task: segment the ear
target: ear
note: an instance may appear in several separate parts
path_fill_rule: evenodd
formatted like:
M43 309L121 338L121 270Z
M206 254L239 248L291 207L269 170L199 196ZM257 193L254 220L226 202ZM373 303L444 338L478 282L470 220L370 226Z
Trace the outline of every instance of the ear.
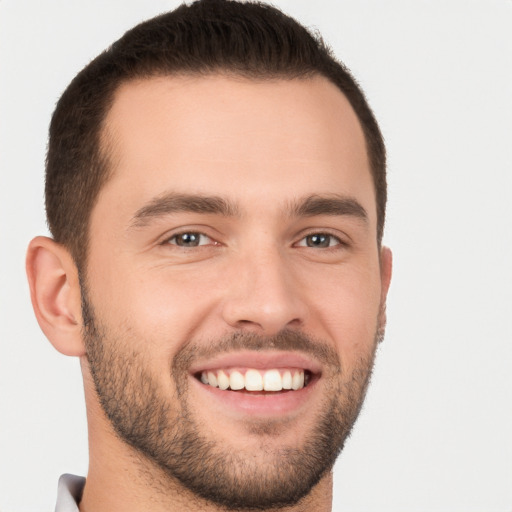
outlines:
M391 280L392 272L392 254L391 250L387 247L382 247L380 257L381 281L381 303L385 304L387 295L389 288Z
M378 337L379 341L383 341L385 328L387 322L386 309L386 300L391 280L392 272L392 253L390 249L386 247L381 247L380 262L381 284L381 292L378 333Z
M30 289L32 305L39 324L43 332L57 350L65 355L74 356L81 356L85 354L85 349L82 338L81 295L77 268L68 250L50 238L44 237L36 237L29 244L26 261L26 268Z

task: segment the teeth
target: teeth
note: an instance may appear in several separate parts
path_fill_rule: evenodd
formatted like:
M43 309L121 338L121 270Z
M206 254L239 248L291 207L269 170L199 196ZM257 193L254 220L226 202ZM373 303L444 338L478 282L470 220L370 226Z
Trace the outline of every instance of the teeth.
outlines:
M292 389L292 376L290 371L285 371L282 377L282 387L287 390Z
M301 389L304 385L304 373L302 372L297 372L293 374L292 383L292 389L295 390Z
M263 378L263 386L264 390L269 391L281 391L283 387L282 386L282 379L280 374L278 370L271 370L265 372Z
M228 371L222 370L202 372L200 376L200 381L204 384L219 388L222 390L232 389L231 390L263 391L299 390L305 386L305 380L309 383L309 375L305 378L305 374L304 370L289 370L281 371L277 369L264 370L248 369L244 374L238 370Z
M230 389L233 390L240 390L244 388L245 388L245 380L244 375L237 371L233 371L230 375Z
M220 370L217 375L218 385L221 390L225 390L229 388L230 382L230 378L221 370Z
M209 371L208 374L208 384L214 387L218 387L218 383L216 375L214 372Z
M246 390L251 391L259 391L263 390L263 379L261 375L258 371L254 370L247 370L245 377L245 386Z

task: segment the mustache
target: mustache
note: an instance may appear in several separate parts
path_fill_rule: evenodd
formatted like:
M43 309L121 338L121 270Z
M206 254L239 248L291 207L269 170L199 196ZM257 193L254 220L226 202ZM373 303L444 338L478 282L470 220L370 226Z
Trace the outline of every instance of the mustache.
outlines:
M338 353L327 343L302 332L285 329L272 336L266 336L252 332L235 332L216 340L211 340L205 343L191 342L183 347L174 357L172 365L174 369L183 371L188 369L196 359L209 359L222 354L244 350L263 351L279 351L300 352L316 359L324 365L333 367L339 370L341 365Z

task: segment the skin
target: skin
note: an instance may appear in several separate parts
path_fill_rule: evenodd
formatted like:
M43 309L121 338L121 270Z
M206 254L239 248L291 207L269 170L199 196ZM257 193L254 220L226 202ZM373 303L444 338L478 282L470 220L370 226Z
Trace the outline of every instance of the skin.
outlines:
M391 275L391 252L377 244L375 195L362 130L352 108L338 89L323 77L297 80L250 81L226 76L154 78L122 85L108 116L104 135L110 149L113 174L100 193L90 219L90 244L86 278L89 298L102 325L122 335L127 351L140 354L170 405L179 407L174 381L169 376L169 365L175 355L192 341L200 346L238 331L272 337L285 329L305 332L329 346L338 355L343 376L348 379L361 360L374 358L376 330L386 322L383 310ZM81 331L80 289L77 270L67 250L49 239L39 236L30 243L27 266L35 313L44 332L60 352L81 357L89 424L90 468L80 509L85 512L152 510L221 510L165 479L160 470L119 439L102 409L92 382ZM188 390L189 411L208 437L231 451L241 451L262 465L266 456L261 449L262 437L247 426L268 417L263 413L250 418L242 410L225 407L194 383ZM281 447L298 448L312 430L331 389L327 370L304 402L277 419L287 425L264 439L268 452ZM166 195L222 196L237 214L178 211L144 216L144 210ZM362 207L366 218L352 213L305 215L290 210L309 196L350 199ZM331 510L332 475L329 471L305 499L289 510ZM176 233L197 232L204 234L198 247L178 247ZM307 235L329 234L330 247L309 247Z

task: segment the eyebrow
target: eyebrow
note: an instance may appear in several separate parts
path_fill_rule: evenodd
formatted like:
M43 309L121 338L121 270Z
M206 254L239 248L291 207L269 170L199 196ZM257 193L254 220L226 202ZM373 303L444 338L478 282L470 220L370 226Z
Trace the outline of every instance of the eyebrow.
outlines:
M152 220L169 214L181 212L218 215L228 217L240 216L240 211L236 204L224 198L216 196L207 196L191 194L168 193L154 198L136 212L132 219L131 226L135 228L143 227L149 224ZM368 216L363 206L354 198L334 194L327 196L313 195L291 202L286 209L285 213L291 217L309 217L322 215L337 216L353 216L365 222L369 221Z
M206 196L191 194L168 193L161 196L156 197L137 211L133 217L131 223L132 227L144 227L153 219L177 212L184 212L220 215L229 217L233 217L239 214L237 206L229 201L223 198L215 196Z
M328 196L311 195L301 200L293 202L288 209L292 217L308 217L321 215L336 216L352 216L368 223L368 215L364 207L355 199L350 197L333 194Z

